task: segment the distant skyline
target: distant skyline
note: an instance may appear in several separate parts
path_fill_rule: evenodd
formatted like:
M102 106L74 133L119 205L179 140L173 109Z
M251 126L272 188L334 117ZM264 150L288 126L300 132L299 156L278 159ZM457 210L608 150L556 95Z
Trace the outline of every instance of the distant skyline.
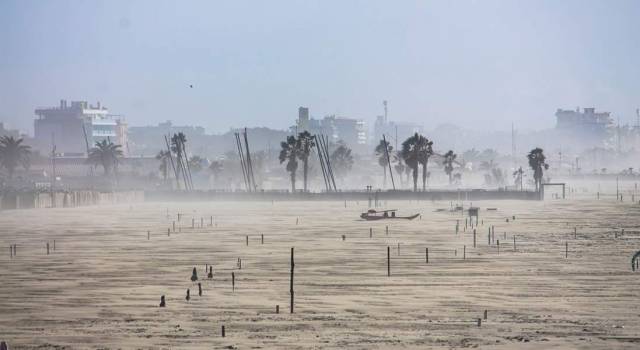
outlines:
M282 129L294 124L299 106L309 107L312 117L334 114L373 122L383 111L382 100L389 100L389 119L423 124L428 130L446 122L477 130L510 130L512 121L519 130L553 128L556 108L594 107L600 111L610 111L615 120L635 125L635 111L640 105L640 20L640 1L565 0L515 1L158 1L1 0L0 13L0 122L32 135L35 107L57 105L60 99L99 101L114 113L124 115L130 125L153 125L170 119L176 124L203 125L208 133L226 132L230 127L261 126Z

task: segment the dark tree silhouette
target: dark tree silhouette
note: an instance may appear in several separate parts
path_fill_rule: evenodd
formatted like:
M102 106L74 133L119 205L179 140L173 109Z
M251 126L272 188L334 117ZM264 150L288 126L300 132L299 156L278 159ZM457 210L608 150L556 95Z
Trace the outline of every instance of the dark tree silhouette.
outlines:
M522 190L523 188L523 174L524 172L521 166L515 171L513 173L514 179L514 183L516 187L516 189Z
M288 136L285 142L281 142L281 150L279 156L279 160L281 164L287 161L286 170L290 173L290 177L291 185L292 192L295 192L296 173L298 166L297 156L298 150L298 142L295 136Z
M11 136L3 136L0 140L0 166L6 169L10 180L12 178L16 168L21 164L25 169L29 169L31 152L30 146L22 144L23 138L17 139Z
M400 186L403 187L403 176L406 170L407 170L407 166L405 165L403 160L400 154L396 153L393 158L397 160L397 164L394 165L394 169L398 175L398 177L400 180Z
M342 180L343 180L346 175L352 168L354 161L352 154L352 150L343 143L340 143L338 147L334 150L330 156L330 160L332 168L336 176Z
M534 148L536 149L531 150L527 156L529 165L534 172L534 176L536 191L540 191L543 175L543 171L548 169L549 165L545 161L546 158L543 152L543 149L539 148Z
M299 133L296 146L297 150L297 154L298 158L302 161L303 165L303 187L305 192L307 192L308 188L309 159L311 153L311 149L316 146L315 145L314 137L307 131Z
M427 176L426 170L427 166L426 165L430 155L427 156L428 152L431 148L429 141L423 136L417 133L405 140L402 144L402 150L400 153L405 164L412 170L413 180L413 190L418 192L418 167L423 163L423 171L422 175L423 179L423 187L426 187L425 184Z
M449 184L452 184L452 174L454 167L453 168L453 163L455 160L457 156L452 150L449 150L444 156L444 162L443 160L444 170L447 175L448 175L449 179Z
M217 182L220 174L224 169L224 166L222 161L212 161L208 168L211 173L213 176L214 186Z
M89 152L87 162L95 166L100 165L104 168L104 172L105 176L109 176L117 167L119 160L123 155L121 148L121 145L116 145L111 142L103 139L102 141L96 142L95 146Z
M169 151L163 150L161 150L156 156L155 158L160 161L160 164L159 169L162 175L165 182L167 181L169 172L170 164L170 155Z
M387 152L391 155L393 148L388 141L381 139L379 143L375 148L375 153L378 159L378 163L383 169L383 188L386 188L386 183L387 173L386 173L388 165Z

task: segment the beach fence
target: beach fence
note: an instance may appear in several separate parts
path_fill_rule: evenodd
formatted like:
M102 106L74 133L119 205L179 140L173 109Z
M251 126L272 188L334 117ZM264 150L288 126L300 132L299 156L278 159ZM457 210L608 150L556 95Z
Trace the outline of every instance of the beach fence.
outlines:
M144 191L114 191L110 192L90 191L67 191L45 192L33 192L11 192L0 195L0 208L4 210L19 209L46 208L57 208L76 207L97 205L127 203L140 202L144 201Z

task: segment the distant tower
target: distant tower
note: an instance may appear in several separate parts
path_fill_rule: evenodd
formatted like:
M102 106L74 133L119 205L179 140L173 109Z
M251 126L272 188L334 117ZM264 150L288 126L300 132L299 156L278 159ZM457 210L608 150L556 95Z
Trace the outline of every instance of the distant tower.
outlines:
M308 131L309 127L309 108L305 107L299 107L298 112L298 132L307 131Z
M388 121L388 113L387 104L387 100L385 100L383 101L384 111L384 119L385 125Z

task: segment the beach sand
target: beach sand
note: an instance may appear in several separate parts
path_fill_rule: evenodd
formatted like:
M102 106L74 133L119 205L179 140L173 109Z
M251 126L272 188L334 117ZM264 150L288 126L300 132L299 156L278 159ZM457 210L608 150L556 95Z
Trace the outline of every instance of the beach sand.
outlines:
M640 345L640 272L631 272L630 259L640 247L639 204L582 198L578 199L537 201L490 201L472 202L481 209L475 249L470 226L463 232L466 215L449 211L450 201L389 201L383 208L397 208L402 216L420 212L422 217L413 221L393 220L370 222L358 219L367 206L365 202L322 202L254 202L142 203L114 206L4 211L0 213L0 340L6 340L12 349L299 349L478 348L637 349ZM290 248L295 248L295 313L289 314ZM488 230L493 224L501 247L488 243ZM198 286L189 279L195 266L204 294L198 297ZM213 265L214 279L206 279L205 264ZM387 246L391 254L391 276L387 277ZM10 258L9 245L17 243L17 256ZM158 307L161 295L166 295L166 308ZM186 288L191 289L191 301L185 301ZM166 233L176 220L177 232ZM460 234L455 233L456 220L460 220ZM231 272L235 274L235 292L231 284ZM425 260L425 248L429 248L429 264ZM478 327L486 309L488 318ZM226 337L221 337L221 326L225 325Z

